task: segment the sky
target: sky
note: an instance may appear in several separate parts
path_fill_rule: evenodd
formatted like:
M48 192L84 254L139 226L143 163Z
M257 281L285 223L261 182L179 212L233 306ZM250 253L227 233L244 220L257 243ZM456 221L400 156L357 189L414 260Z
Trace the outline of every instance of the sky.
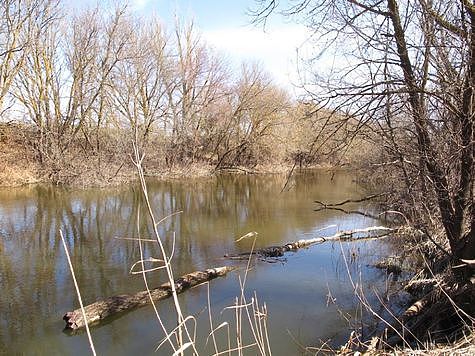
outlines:
M309 36L305 27L294 23L290 23L278 15L274 15L268 22L265 29L261 26L251 24L252 18L248 11L256 6L255 0L129 0L130 8L139 16L158 15L168 28L173 28L175 13L180 19L193 20L197 29L201 32L202 38L217 51L221 53L229 60L232 67L237 69L243 61L259 62L270 75L275 83L293 92L294 88L292 84L298 84L297 67L297 48L303 47ZM94 0L79 1L71 0L64 0L72 7L96 4Z

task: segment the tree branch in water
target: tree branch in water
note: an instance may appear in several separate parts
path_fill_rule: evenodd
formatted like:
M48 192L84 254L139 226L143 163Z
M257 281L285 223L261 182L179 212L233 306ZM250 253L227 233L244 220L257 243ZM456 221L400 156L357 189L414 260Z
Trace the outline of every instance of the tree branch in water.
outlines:
M341 231L333 235L325 237L318 237L310 239L303 239L285 244L281 246L272 246L238 254L227 254L223 257L230 259L239 260L246 260L250 257L254 256L262 260L267 261L272 258L278 258L284 256L285 253L291 251L295 251L301 248L305 248L315 244L323 243L329 241L337 241L356 240L381 238L397 231L398 229L381 226L373 226L367 228L350 230L346 231ZM383 231L382 234L372 236L368 235L361 236L362 233L370 233L375 231Z
M313 210L317 212L324 210L331 210L338 211L342 212L346 214L356 214L364 216L370 218L375 219L379 219L379 215L374 215L363 211L357 210L348 210L341 207L345 205L351 203L359 203L379 198L387 195L390 193L386 192L384 193L374 194L358 199L347 199L343 201L336 203L325 203L317 200L313 201L320 206Z

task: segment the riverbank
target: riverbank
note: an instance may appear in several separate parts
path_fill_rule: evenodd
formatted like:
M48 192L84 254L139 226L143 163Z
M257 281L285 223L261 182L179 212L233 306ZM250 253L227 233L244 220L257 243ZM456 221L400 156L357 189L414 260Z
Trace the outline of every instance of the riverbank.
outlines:
M55 181L43 171L40 165L31 158L26 150L5 149L0 146L0 186L4 188L12 187L19 187L27 185L43 183L64 185L81 188L118 186L129 183L137 179L135 168L130 163L118 164L109 164L106 170L100 171L91 167L86 167L66 182L60 183ZM235 174L282 174L290 172L294 166L285 162L261 165L251 168L239 166L216 169L216 167L205 163L193 163L186 165L178 165L171 168L153 169L146 172L146 177L155 178L160 180L191 179L209 177L224 173ZM322 168L331 168L331 165L313 165L305 168L313 169Z
M440 248L436 248L433 242L434 238L441 247L445 248L444 242L437 236L430 238L417 228L406 226L399 229L398 233L387 241L392 245L393 254L374 266L386 270L388 280L397 281L398 287L379 298L380 307L364 304L368 292L362 289L355 289L355 296L362 302L362 306L375 322L374 326L361 330L355 329L347 343L341 349L339 353L360 352L369 355L399 355L403 354L436 355L444 354L457 355L472 354L475 350L474 318L475 312L474 305L475 295L474 280L466 281L457 274L457 267L451 265L448 257Z
M45 152L40 149L41 141L35 128L30 125L16 123L0 124L0 187L15 187L38 183L47 183L75 187L102 187L126 184L136 179L136 169L130 156L133 146L127 132L117 134L105 133L101 140L101 149L96 149L91 144L76 140L63 149L58 148L58 143L49 143L50 148ZM143 165L146 176L161 179L178 179L208 177L223 172L238 174L264 174L287 173L294 168L301 166L308 168L329 168L335 165L330 162L304 159L297 157L290 152L270 155L259 163L251 161L246 164L239 162L232 164L221 162L216 156L207 155L193 159L177 159L163 146L170 143L157 137L142 148L145 155Z

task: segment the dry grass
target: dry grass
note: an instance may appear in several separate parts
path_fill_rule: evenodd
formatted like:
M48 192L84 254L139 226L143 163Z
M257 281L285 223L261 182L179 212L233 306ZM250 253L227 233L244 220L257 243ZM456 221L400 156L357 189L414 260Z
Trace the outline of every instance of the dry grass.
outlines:
M417 349L407 348L398 348L390 350L371 349L361 354L370 356L375 355L392 355L397 356L408 355L431 356L436 356L447 355L456 356L475 355L475 338L474 330L471 330L468 334L455 343L443 344L428 343L425 347Z
M0 186L17 186L39 182L39 169L34 156L28 146L28 132L23 125L4 124L0 124Z

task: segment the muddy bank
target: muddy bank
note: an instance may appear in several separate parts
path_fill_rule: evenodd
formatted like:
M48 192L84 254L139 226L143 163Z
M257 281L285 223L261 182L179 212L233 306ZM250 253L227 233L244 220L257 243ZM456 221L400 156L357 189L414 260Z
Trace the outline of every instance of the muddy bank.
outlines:
M363 331L354 330L345 346L341 347L343 352L351 352L362 351L366 354L410 354L417 350L422 353L433 354L471 354L475 350L473 333L475 289L474 281L461 278L457 271L458 266L451 265L447 255L440 250L436 250L431 241L427 240L420 230L408 227L400 228L397 238L388 240L394 247L396 254L383 259L371 266L385 272L388 276L389 286L387 293L380 298L381 308L367 309L374 323ZM362 302L369 291L356 290L355 294Z

